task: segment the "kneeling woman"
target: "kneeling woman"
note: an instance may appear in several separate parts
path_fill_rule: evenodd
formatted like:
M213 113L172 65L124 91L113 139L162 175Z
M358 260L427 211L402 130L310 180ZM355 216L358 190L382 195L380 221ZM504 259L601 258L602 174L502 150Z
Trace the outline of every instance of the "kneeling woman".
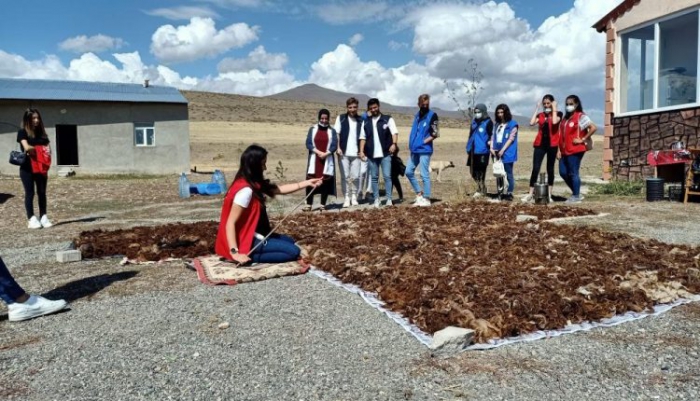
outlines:
M216 254L228 260L233 260L240 263L279 263L297 260L301 251L290 236L274 234L258 246L259 242L272 231L266 210L266 197L273 197L279 194L289 194L308 187L314 188L321 184L322 179L311 179L292 184L278 186L265 179L263 173L266 169L267 151L258 145L250 145L241 156L239 170L224 200L215 247Z

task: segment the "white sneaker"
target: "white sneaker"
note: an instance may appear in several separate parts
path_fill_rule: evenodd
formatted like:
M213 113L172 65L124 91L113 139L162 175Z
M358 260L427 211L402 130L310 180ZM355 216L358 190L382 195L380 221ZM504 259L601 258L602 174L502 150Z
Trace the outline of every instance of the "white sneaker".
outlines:
M40 222L36 217L37 216L33 216L29 219L28 224L28 228L31 229L37 229L42 228L42 224Z
M8 308L9 321L22 321L57 312L66 308L68 305L65 300L57 300L53 301L39 296L30 295L29 299L26 302L22 303L15 302L7 306Z
M358 206L359 204L358 200L356 195L352 195L351 198L351 206Z
M391 207L392 205L393 207L393 203L391 199L387 199L387 202L386 200L385 206Z
M534 198L533 194L529 194L521 198L521 202L524 203L529 203L533 202Z
M420 204L422 201L424 199L422 195L417 195L415 199L412 203L413 206L420 206Z
M423 207L427 207L431 206L431 202L429 198L427 198L423 197L422 200L415 206Z
M479 192L475 192L472 196L472 198L477 199L482 197L483 195Z
M346 208L350 207L350 199L349 197L345 197L345 198L344 202L342 206L344 208Z
M54 226L48 218L47 215L43 215L41 218L40 223L43 228L48 228Z
M381 200L377 199L373 202L373 207L376 208L380 208L381 206L380 201Z

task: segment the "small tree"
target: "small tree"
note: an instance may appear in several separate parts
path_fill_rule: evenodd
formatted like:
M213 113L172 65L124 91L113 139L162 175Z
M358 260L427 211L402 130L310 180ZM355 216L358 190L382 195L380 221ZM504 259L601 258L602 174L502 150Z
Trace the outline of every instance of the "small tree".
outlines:
M281 182L286 181L286 173L288 169L288 168L284 167L282 161L280 161L282 160L278 161L278 164L275 169L275 173L274 174L277 180L277 181Z
M467 66L464 71L467 73L467 81L461 84L464 89L467 100L466 111L460 102L454 90L450 85L447 79L443 80L449 96L455 103L458 109L463 115L468 123L473 119L473 111L479 96L483 89L482 83L483 75L479 69L478 64L474 58L470 58L467 62Z

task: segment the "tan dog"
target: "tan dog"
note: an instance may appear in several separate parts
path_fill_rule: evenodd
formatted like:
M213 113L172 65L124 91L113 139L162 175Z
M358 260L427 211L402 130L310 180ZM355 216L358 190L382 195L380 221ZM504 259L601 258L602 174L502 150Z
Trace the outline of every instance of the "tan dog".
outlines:
M448 168L454 168L455 166L453 162L451 161L431 161L430 164L430 172L436 172L437 174L437 181L441 183L441 172Z

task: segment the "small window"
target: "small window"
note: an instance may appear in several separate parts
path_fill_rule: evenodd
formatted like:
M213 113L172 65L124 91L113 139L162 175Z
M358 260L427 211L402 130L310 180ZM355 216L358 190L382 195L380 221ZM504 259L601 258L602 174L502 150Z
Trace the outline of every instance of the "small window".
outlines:
M135 123L134 126L134 140L135 146L139 147L150 146L155 146L155 131L153 123Z

